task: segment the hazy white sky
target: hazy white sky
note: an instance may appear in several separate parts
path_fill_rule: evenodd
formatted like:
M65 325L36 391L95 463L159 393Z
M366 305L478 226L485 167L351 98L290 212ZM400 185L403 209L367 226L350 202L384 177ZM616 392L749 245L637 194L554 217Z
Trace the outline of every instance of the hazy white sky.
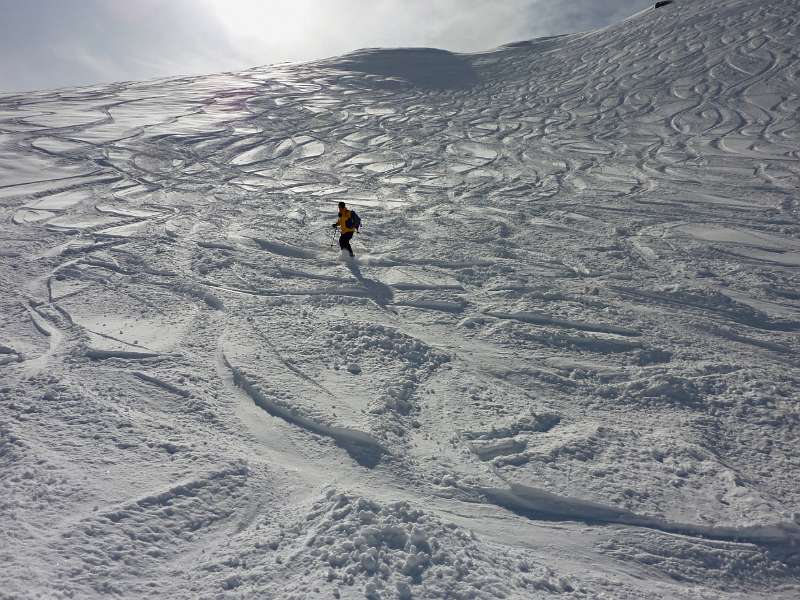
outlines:
M363 47L429 46L456 51L479 51L514 41L606 26L652 4L654 0L0 0L0 93L96 83L232 70L285 61L302 61L337 55Z

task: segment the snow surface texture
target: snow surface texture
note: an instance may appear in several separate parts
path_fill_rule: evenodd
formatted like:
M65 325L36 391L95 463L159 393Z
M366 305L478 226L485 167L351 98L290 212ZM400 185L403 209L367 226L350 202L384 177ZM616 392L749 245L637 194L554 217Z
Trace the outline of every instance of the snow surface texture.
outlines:
M40 92L0 98L0 597L5 598L792 598L800 597L799 455L800 337L800 6L797 1L700 1L647 10L604 30L520 43L472 56L425 49L367 50L315 63L259 68L240 73ZM357 209L365 224L354 240L356 261L342 260L329 237L339 199Z

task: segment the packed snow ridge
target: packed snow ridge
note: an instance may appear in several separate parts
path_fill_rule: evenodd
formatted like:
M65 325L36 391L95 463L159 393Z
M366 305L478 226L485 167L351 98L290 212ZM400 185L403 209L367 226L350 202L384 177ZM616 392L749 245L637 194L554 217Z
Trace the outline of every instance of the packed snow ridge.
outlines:
M800 5L795 1L674 1L602 30L511 44L489 52L461 55L433 49L369 49L313 63L264 67L236 73L0 96L0 597L7 598L665 598L795 599L800 596L800 358ZM362 215L353 261L341 259L331 226L340 200Z

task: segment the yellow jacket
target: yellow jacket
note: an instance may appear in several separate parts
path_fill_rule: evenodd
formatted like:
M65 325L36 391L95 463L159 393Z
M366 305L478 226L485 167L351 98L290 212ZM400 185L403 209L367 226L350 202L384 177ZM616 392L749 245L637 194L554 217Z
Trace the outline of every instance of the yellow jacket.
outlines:
M345 208L339 212L339 216L336 224L339 228L342 233L349 233L355 231L355 228L346 226L347 220L350 218L351 212L350 210Z

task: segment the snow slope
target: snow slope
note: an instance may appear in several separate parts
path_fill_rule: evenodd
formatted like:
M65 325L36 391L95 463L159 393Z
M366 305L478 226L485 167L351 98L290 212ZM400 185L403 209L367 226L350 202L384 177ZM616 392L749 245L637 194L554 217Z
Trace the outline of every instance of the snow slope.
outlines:
M797 598L800 593L799 439L800 357L800 5L795 1L698 0L647 10L604 30L513 44L474 56L429 49L369 49L315 63L270 66L239 73L39 92L0 98L0 595L4 598L701 598ZM346 263L331 246L331 226L340 199L357 209L365 225L354 241L358 261Z

